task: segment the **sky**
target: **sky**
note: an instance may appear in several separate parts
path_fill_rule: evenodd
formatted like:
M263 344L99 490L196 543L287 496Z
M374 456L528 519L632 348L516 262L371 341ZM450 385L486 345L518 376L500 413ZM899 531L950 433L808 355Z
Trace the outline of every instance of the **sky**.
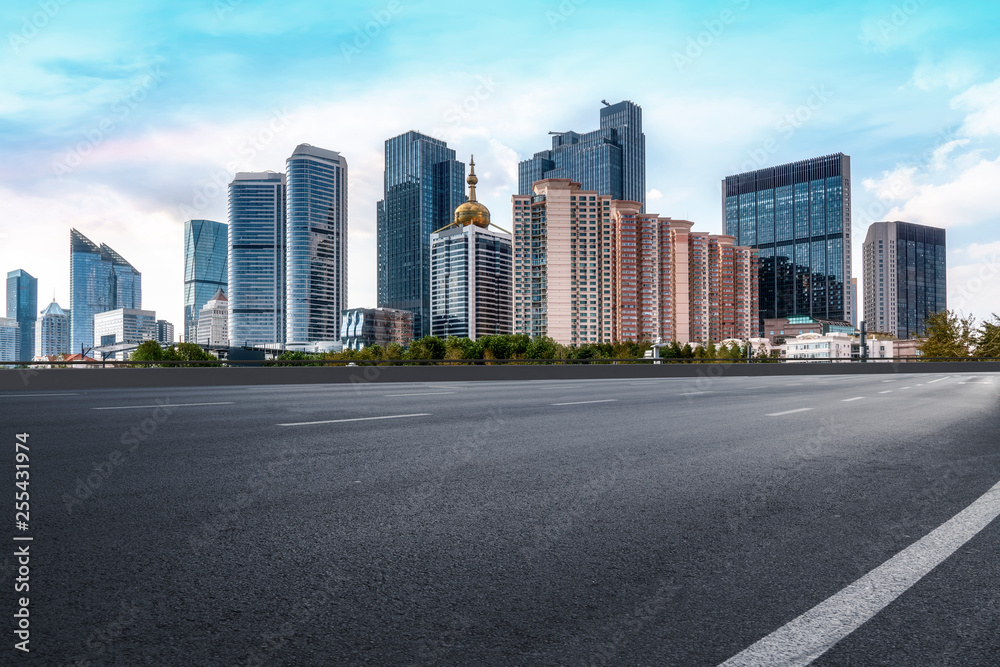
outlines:
M194 217L226 222L226 186L236 171L283 171L285 160L300 142L341 152L349 164L349 307L376 306L376 202L383 197L384 140L413 129L445 140L463 162L475 153L481 201L491 208L495 223L509 229L518 161L550 146L549 131L596 130L602 101L630 100L643 107L649 212L695 221L695 230L722 233L721 180L729 174L839 152L851 155L855 278L861 276L861 244L872 221L904 220L948 229L949 307L982 319L1000 311L1000 215L995 193L1000 183L1000 7L996 3L924 0L812 3L752 0L664 1L543 0L494 3L398 0L320 2L300 0L134 0L5 0L0 12L0 271L24 269L39 279L39 311L53 298L69 308L69 229L76 228L96 243L107 243L143 273L143 307L183 328L183 222Z

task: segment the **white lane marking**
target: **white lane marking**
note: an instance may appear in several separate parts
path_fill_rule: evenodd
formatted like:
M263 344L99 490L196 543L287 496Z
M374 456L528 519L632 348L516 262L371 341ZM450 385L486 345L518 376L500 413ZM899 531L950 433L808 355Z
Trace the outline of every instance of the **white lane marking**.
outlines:
M408 393L392 394L382 395L386 397L419 396L449 395L456 393L457 392L416 392L414 393Z
M841 401L843 402L851 402L861 400L862 400L866 397L853 397L855 398L845 399Z
M945 380L950 378L952 376L947 376L943 378L939 378L935 380L930 381L926 384L931 384Z
M923 538L834 595L723 663L720 667L747 667L759 665L781 665L785 667L803 667L811 663L895 600L1000 516L1000 482L964 510Z
M884 380L881 382L886 383L890 382L894 382L897 380Z
M689 396L707 394L713 392L707 391L693 391L691 392L687 392L680 394L677 395L679 396Z
M881 394L893 393L892 392L892 390L888 390L879 392Z
M561 406L578 405L600 403L617 402L617 399L606 399L602 400L585 401L575 402L562 403L550 404L553 406Z
M341 419L294 423L276 424L279 426L296 426L313 425L354 422L380 420L397 419L414 417L431 416L429 413L417 413L419 414L395 415L375 417Z
M235 402L212 402L208 403L174 404L170 403L166 403L158 405L128 406L102 407L90 408L93 410L116 410L139 409L168 408L185 407L202 406L233 405Z
M911 386L907 386L902 388L903 390L912 388Z
M756 386L754 387L750 387L746 388L747 390L766 389L767 389L767 386Z
M23 394L14 394L0 395L0 398L21 398L47 396L73 396L80 395L76 393L25 393Z
M813 408L802 408L798 409L792 410L776 413L766 415L766 416L773 417L781 416L813 410Z

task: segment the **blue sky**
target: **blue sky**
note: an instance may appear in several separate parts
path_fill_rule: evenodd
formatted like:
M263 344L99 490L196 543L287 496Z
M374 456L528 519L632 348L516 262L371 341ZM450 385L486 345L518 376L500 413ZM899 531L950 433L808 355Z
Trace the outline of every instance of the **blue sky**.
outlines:
M721 232L720 180L729 173L842 151L852 157L855 276L861 277L860 244L870 221L898 219L945 227L949 235L950 306L983 318L1000 309L1000 219L993 195L1000 178L1000 12L995 3L922 1L801 3L742 0L619 3L596 0L491 3L387 1L365 2L218 0L125 3L96 0L6 1L0 16L0 270L23 268L39 278L41 308L53 295L68 308L68 233L71 226L123 253L144 275L144 306L180 326L182 319L182 224L190 216L226 221L225 185L235 171L280 169L296 144L304 142L342 152L350 166L350 306L375 305L375 203L381 196L384 140L413 128L446 139L463 160L476 153L481 197L502 227L508 224L518 161L548 146L548 130L594 130L601 101L631 100L643 106L647 149L647 208L654 213L696 221L696 229Z

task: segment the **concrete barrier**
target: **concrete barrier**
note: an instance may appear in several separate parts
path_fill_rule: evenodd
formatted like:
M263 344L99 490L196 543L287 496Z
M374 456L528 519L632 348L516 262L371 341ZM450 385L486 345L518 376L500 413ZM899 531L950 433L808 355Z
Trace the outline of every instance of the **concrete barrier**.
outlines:
M556 380L749 377L824 375L890 375L920 373L973 373L1000 372L1000 362L872 362L868 363L737 363L715 364L617 364L453 366L267 367L225 368L0 369L0 391L37 391L130 388L364 383Z

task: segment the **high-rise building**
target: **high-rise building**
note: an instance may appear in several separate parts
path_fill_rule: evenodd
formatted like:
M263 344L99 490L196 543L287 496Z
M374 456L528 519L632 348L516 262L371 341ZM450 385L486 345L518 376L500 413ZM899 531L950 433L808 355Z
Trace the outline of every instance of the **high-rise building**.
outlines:
M858 328L858 319L860 308L858 279L855 277L851 277L851 299L850 303L854 304L854 306L851 310L852 317L851 322L852 326L856 329Z
M228 323L229 319L229 305L228 300L221 288L205 305L199 313L197 343L204 346L224 347L229 345Z
M385 347L393 343L406 347L413 339L413 312L405 310L374 308L356 308L345 310L342 315L341 341L345 349L360 350L375 345Z
M17 270L7 273L6 314L8 318L16 319L19 325L19 354L23 356L22 360L30 360L35 354L34 350L35 326L37 315L37 279L33 277L24 270Z
M348 167L346 159L336 152L301 143L287 160L288 203L286 245L286 341L288 345L339 341L341 312L347 306L348 191Z
M821 320L852 321L855 304L851 300L851 186L850 157L840 153L726 177L722 183L722 202L725 233L735 237L738 245L759 249L759 318L761 330L765 319L809 316Z
M35 356L52 356L70 353L70 313L64 310L54 301L42 311L36 325Z
M946 250L946 230L938 228L906 222L876 222L869 227L863 246L863 271L865 298L864 308L867 330L891 334L901 340L924 337L926 331L925 322L928 316L947 309Z
M20 328L18 322L15 318L0 318L0 362L8 362L23 361L20 357Z
M94 333L96 345L103 348L110 348L116 346L128 347L137 346L144 342L156 339L156 312L138 309L120 308L113 310L94 314ZM123 360L128 356L128 350L123 349L111 353L108 359Z
M275 345L285 341L285 297L286 175L273 172L239 172L229 186L228 274L230 318L229 323L230 340L234 346Z
M476 178L474 158L470 163L469 200L457 207L453 223L431 235L431 334L440 338L465 337L475 340L481 336L513 333L512 312L512 237L508 232L489 229L491 217L488 208L476 200Z
M692 231L693 222L643 213L638 202L618 201L581 188L580 184L564 179L551 179L536 183L532 197L514 196L514 331L536 337L548 336L563 344L655 340L704 343L735 338L752 338L757 330L757 253L751 248L735 246L735 238Z
M163 345L170 345L176 342L175 333L175 328L173 324L165 320L156 320L156 336L155 340Z
M378 283L378 307L408 310L414 313L413 328L415 337L420 338L431 334L430 237L432 232L449 224L456 207L465 201L464 187L465 165L456 160L455 152L443 141L412 131L385 141L384 199L377 204Z
M184 223L184 260L185 264L184 283L184 341L194 342L197 334L198 317L201 309L218 290L228 290L228 228L226 224L207 220L189 220Z
M519 164L519 195L531 196L533 183L546 179L568 179L581 184L582 189L618 200L636 201L644 208L645 202L645 138L642 128L642 108L629 101L625 101L612 105L606 104L600 111L600 130L582 134L573 131L552 133L552 148L538 153Z
M71 352L80 354L82 349L95 346L94 316L99 313L123 308L141 309L141 274L119 254L105 244L98 246L76 230L71 229L71 255L70 278Z

